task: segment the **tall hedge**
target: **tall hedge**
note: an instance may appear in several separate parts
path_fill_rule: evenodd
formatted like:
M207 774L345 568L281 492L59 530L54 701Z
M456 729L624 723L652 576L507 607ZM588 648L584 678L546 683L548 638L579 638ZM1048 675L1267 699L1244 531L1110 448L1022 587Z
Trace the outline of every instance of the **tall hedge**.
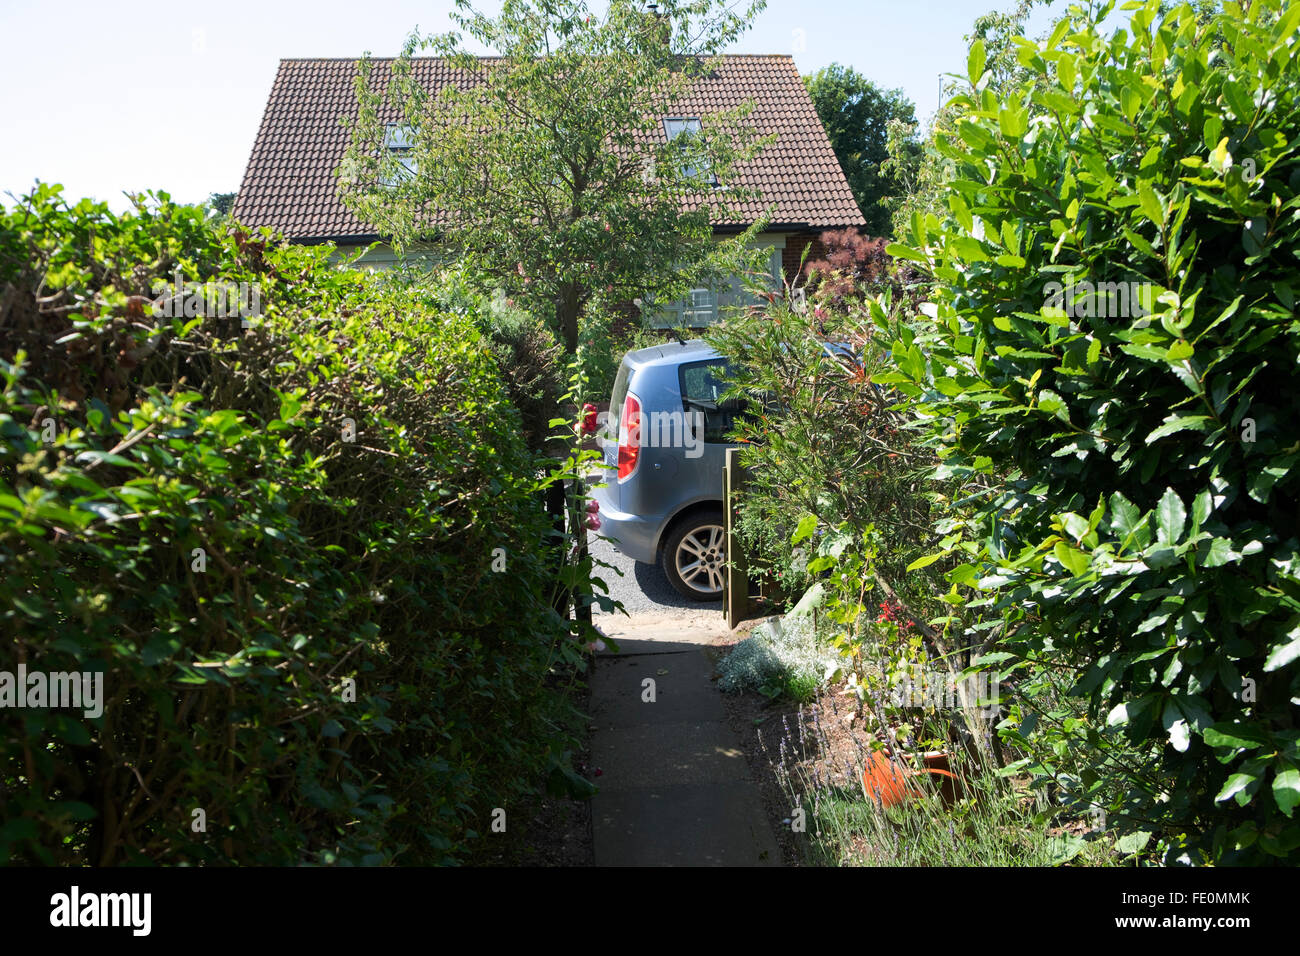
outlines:
M90 201L68 208L56 188L44 187L0 216L0 671L103 672L105 705L98 718L70 709L0 708L0 860L51 864L397 862L452 863L470 858L496 807L508 810L555 767L566 741L556 726L565 702L551 685L575 654L554 611L540 546L549 526L540 502L539 477L495 367L469 316L446 314L383 279L333 265L329 249L293 247L236 228L215 228L196 210L156 197L121 217ZM229 317L160 314L177 268L186 280L257 283L261 315Z
M945 218L916 216L906 245L890 250L927 267L936 282L933 310L894 344L894 382L925 422L946 474L997 490L964 500L965 534L947 550L951 579L994 611L989 660L1017 673L1022 693L1003 734L1031 755L1017 767L1051 780L1131 833L1130 847L1160 848L1168 861L1250 863L1295 859L1300 842L1300 728L1300 471L1300 330L1295 311L1300 234L1300 6L1260 0L1202 17L1185 5L1163 14L1155 1L1134 10L1129 27L1107 35L1099 25L1111 8L1065 17L1045 42L1018 41L1022 77L999 97L989 91L982 43L971 47L968 91L956 98L954 131L935 142L951 166ZM1058 678L1082 711L1033 696Z

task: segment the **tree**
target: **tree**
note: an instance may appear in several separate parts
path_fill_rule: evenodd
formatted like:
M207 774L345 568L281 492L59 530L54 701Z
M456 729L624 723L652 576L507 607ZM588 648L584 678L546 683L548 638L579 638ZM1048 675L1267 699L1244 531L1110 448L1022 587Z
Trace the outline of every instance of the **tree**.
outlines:
M212 211L214 215L228 215L233 205L237 194L233 192L227 193L220 193L212 192L204 203Z
M884 90L851 67L834 64L804 79L805 83L856 200L867 222L867 231L874 236L892 236L889 210L884 199L899 192L899 183L884 165L888 159L887 133L890 122L899 122L914 126L916 122L914 106L901 89Z
M409 39L384 91L375 87L373 61L362 60L356 86L360 109L340 176L345 204L401 246L430 238L528 311L549 317L568 352L576 351L580 318L594 306L642 298L670 299L734 275L753 261L746 249L761 223L719 242L712 228L754 193L734 183L737 164L753 157L764 144L746 120L750 105L701 118L672 139L665 136L665 120L719 51L743 33L766 0L751 0L741 14L723 0L669 0L646 9L635 0L613 0L603 17L592 14L581 0L506 0L496 18L476 11L468 0L458 0L452 19L468 35L500 55L497 60L467 54L460 33ZM433 93L417 77L416 50L430 50L460 69L460 81ZM401 113L400 125L381 120L384 103Z

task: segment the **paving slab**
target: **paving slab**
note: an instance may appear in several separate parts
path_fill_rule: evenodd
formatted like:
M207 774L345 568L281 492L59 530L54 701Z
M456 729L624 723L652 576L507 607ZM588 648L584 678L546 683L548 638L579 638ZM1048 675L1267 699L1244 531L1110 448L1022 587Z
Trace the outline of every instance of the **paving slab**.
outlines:
M596 866L780 866L780 852L753 784L743 780L705 785L651 786L597 794L593 803L594 859Z
M599 615L593 621L601 631L617 642L620 654L674 652L692 647L709 646L715 643L719 637L729 632L721 614L707 614L689 618L668 614L639 614L630 618L620 615ZM601 654L614 654L611 649Z
M592 804L594 853L596 865L780 865L780 853L738 740L727 722L721 696L713 680L714 663L700 642L682 640L682 630L638 626L635 631L650 651L629 651L629 641L620 641L622 655L598 655L591 685L592 726L591 763L601 770ZM645 680L653 680L654 702L647 701ZM690 628L689 638L702 631L717 629Z
M688 653L639 655L612 660L599 666L608 670L604 678L591 689L592 726L605 730L679 723L720 722L726 719L725 708L711 678L712 662L698 652Z

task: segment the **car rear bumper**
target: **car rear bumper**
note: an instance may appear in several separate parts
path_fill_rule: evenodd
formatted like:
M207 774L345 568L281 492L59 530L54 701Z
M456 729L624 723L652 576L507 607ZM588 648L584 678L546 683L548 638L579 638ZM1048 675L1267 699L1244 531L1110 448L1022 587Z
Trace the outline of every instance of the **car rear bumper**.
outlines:
M654 564L657 560L658 535L663 516L648 517L619 511L611 501L610 490L617 478L610 476L610 485L594 489L591 496L598 502L601 525L599 534L610 539L616 550L635 561Z

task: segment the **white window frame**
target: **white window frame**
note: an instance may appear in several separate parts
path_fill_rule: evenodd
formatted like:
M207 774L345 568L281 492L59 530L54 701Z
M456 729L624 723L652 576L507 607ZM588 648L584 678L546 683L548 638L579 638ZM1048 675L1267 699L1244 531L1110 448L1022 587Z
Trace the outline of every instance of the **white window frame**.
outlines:
M386 123L384 133L383 148L394 158L405 172L392 176L381 174L380 181L383 186L395 186L398 182L413 177L418 169L418 163L414 156L414 130L410 125L399 123Z
M663 123L665 134L669 143L682 134L700 135L703 130L701 117L693 117L677 116L664 118ZM717 188L718 184L717 178L706 164L703 169L692 166L684 166L681 171L687 179L707 181L712 187Z
M737 276L731 280L725 290L699 288L691 290L685 298L661 305L648 299L642 304L646 326L656 329L683 327L690 328L704 328L722 319L725 309L761 304L762 300L745 295L742 277ZM785 236L779 235L758 239L757 246L768 249L770 274L775 288L782 288ZM708 318L700 323L699 318Z

